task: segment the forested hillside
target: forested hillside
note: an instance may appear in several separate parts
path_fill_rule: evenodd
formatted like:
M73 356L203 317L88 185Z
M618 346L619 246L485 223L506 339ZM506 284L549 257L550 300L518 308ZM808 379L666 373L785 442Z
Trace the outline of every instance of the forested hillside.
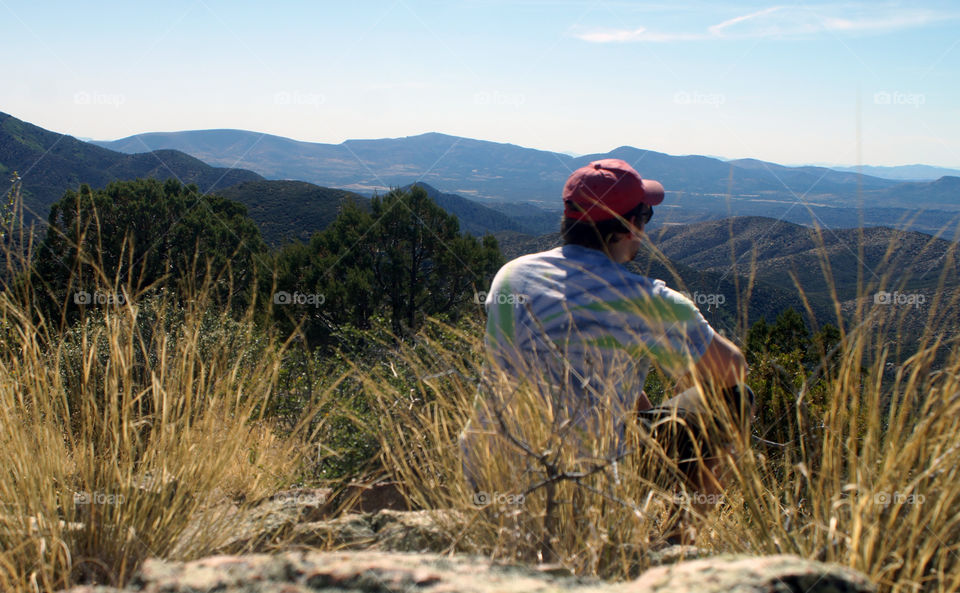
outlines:
M222 189L241 182L262 179L259 175L242 169L213 167L187 154L174 150L125 154L102 148L66 135L51 132L0 112L0 175L8 176L17 171L23 181L22 192L25 212L32 219L46 220L47 209L69 189L77 189L84 183L97 188L103 187L110 181L152 177L161 180L173 178L183 183L196 185L204 192Z

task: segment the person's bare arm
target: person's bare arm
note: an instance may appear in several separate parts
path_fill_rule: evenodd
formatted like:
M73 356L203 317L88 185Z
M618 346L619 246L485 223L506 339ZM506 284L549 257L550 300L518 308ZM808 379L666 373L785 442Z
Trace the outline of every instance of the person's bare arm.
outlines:
M709 383L719 388L734 386L744 381L747 371L745 358L739 348L733 342L716 333L709 346L703 355L694 366L693 372L702 382ZM693 378L689 372L678 381L679 391L693 386Z
M641 390L640 394L638 397L636 407L638 412L646 411L652 408L652 405L645 391L646 390Z

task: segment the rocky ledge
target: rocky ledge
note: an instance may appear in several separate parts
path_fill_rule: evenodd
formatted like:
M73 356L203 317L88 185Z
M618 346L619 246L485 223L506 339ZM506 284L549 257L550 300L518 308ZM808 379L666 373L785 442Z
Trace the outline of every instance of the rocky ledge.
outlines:
M689 546L675 546L650 553L650 568L634 581L614 583L575 577L557 569L503 564L479 557L449 554L452 544L449 526L463 520L451 512L390 510L383 505L375 512L346 513L331 518L325 490L301 490L281 493L256 506L250 513L241 513L230 538L215 556L188 562L148 559L125 589L85 585L71 589L70 593L289 593L311 592L372 593L508 593L521 591L583 593L857 593L875 591L868 579L854 571L793 556L718 556L702 558L699 550Z
M394 552L360 551L343 552L288 551L274 554L254 554L238 556L217 556L185 563L148 560L126 589L97 586L76 587L69 593L195 593L206 592L233 593L408 593L414 591L426 593L509 593L517 592L618 593L721 593L865 593L875 590L866 579L853 571L789 556L751 557L720 556L653 568L634 581L614 584L588 579L561 576L524 567L498 564L482 558Z

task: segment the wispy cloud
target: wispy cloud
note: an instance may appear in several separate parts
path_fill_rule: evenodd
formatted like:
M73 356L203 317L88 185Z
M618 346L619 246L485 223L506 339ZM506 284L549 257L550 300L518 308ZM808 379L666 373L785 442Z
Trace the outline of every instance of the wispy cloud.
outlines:
M636 42L641 41L659 42L689 40L696 40L704 38L704 35L695 33L671 33L653 32L642 27L632 30L615 29L607 30L598 30L580 33L575 36L585 41L596 43Z
M709 34L713 36L723 36L728 30L733 28L735 32L738 25L750 24L759 21L767 21L770 16L784 8L780 6L774 6L762 10L729 19L708 28Z
M598 43L659 42L798 37L825 32L845 33L856 32L885 32L908 28L920 27L933 22L958 18L960 13L947 13L918 9L904 9L883 13L872 7L846 7L847 14L840 14L841 7L772 6L761 10L733 17L699 31L672 32L651 30L645 27L630 29L598 29L575 32L574 36L584 41Z

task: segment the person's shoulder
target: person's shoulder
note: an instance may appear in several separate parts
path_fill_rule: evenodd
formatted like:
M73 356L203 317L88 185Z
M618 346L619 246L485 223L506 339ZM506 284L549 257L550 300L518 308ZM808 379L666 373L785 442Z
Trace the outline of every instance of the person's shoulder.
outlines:
M642 287L647 292L655 295L659 293L662 289L666 288L665 283L661 280L650 277L634 271L624 266L625 276L629 278L632 282Z
M501 267L500 271L504 273L509 272L520 272L524 270L545 266L556 265L558 261L563 258L560 247L549 250L521 255L507 262Z
M561 246L548 250L521 255L507 262L504 266L510 266L521 265L527 262L532 262L561 257Z
M659 279L653 281L653 287L652 292L660 297L680 305L696 308L695 304L687 294L668 287L664 281Z
M493 281L493 286L498 286L505 283L521 281L525 278L539 275L544 267L548 267L555 264L550 261L556 259L556 255L553 252L557 251L557 249L534 253L526 254L513 259L503 264L496 274Z

